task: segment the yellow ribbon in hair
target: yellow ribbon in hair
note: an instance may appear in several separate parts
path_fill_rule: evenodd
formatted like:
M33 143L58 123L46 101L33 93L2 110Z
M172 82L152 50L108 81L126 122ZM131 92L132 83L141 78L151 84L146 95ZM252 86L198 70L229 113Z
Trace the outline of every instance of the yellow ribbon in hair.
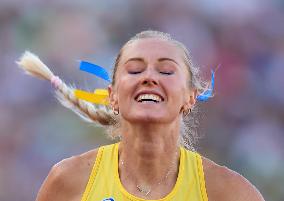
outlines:
M108 97L108 91L105 89L97 89L93 92L95 93L86 92L88 91L79 90L75 89L77 90L74 90L74 94L76 98L81 99L86 101L91 102L95 104L107 105L109 104Z

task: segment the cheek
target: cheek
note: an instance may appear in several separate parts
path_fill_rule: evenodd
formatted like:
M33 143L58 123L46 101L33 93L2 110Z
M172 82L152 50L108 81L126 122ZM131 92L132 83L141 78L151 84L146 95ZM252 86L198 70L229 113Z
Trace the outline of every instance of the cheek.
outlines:
M183 76L178 76L174 78L166 80L165 83L166 84L169 91L169 93L174 95L175 99L178 99L183 102L186 100L186 96L188 89L188 88L185 77Z
M117 89L116 87L118 94L118 101L122 102L128 97L132 94L133 88L133 86L136 84L133 82L133 78L132 80L126 75L127 76L123 76L118 79L117 80Z

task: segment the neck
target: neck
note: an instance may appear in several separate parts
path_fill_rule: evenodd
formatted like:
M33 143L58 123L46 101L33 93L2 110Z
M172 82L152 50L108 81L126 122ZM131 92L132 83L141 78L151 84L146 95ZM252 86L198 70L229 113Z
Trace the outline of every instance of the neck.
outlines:
M119 163L119 170L122 183L128 183L125 185L136 186L142 184L151 187L151 188L160 184L164 179L170 186L170 191L175 183L177 178L179 163L179 148L178 144L179 132L179 122L168 125L135 125L124 122L122 126L123 137L119 149L119 161L123 161L123 165Z

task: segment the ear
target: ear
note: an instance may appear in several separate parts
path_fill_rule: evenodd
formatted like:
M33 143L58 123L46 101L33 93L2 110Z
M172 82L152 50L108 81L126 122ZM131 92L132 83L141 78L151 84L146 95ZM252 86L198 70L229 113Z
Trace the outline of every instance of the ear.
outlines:
M184 106L183 105L183 109L188 109L193 107L196 102L197 93L197 89L190 89L189 93L187 95Z
M189 101L188 101L191 107L191 109L196 102L197 94L197 89L191 89L190 93L189 94Z
M110 106L113 108L117 108L118 106L118 100L117 95L112 85L110 85L108 86L109 100Z

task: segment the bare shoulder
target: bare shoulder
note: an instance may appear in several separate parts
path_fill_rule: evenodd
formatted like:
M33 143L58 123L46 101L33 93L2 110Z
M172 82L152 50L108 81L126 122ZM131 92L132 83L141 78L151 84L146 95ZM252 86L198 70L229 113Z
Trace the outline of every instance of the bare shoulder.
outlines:
M260 193L253 184L251 184L248 180L238 173L224 166L221 166L210 160L202 156L202 160L204 171L206 184L206 188L208 196L209 201L264 201L264 199Z
M60 200L60 201L67 200L73 201L74 200L80 200L83 193L89 177L91 171L96 158L97 153L98 149L94 149L85 153L65 159L54 165L51 169L47 177L43 183L38 193L36 201L44 201L51 200L55 201Z

